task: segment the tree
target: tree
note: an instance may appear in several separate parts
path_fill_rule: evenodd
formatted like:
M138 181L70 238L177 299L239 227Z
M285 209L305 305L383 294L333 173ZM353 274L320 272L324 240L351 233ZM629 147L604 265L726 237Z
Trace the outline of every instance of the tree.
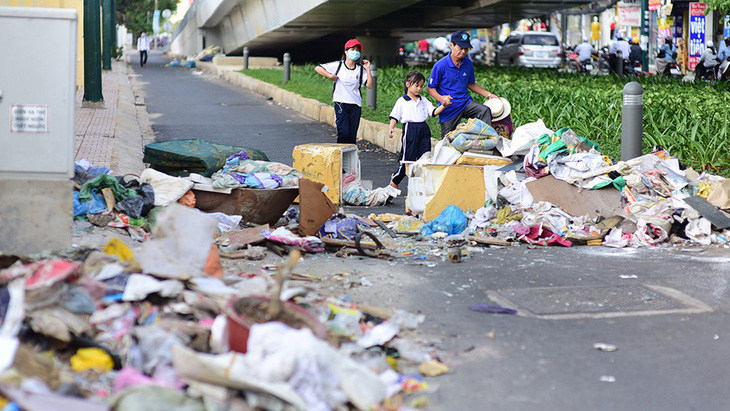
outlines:
M721 14L726 14L730 13L730 0L703 0L707 5L707 10L714 10Z
M117 22L126 26L128 30L134 33L135 37L139 35L143 31L151 33L155 3L154 0L117 0ZM177 7L177 0L158 0L158 10L170 9L174 13ZM160 23L162 25L162 17Z

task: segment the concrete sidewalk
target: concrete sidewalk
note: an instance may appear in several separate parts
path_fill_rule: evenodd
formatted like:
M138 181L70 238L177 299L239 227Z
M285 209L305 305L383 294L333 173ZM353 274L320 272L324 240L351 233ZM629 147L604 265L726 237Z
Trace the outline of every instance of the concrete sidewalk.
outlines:
M144 169L143 159L143 145L152 142L153 137L148 125L147 113L143 105L135 106L135 96L133 90L135 83L134 76L126 60L112 62L112 71L103 71L102 76L102 92L104 99L104 108L82 108L83 87L77 91L75 101L75 140L74 161L86 159L96 166L108 167L113 170L115 175L138 174Z

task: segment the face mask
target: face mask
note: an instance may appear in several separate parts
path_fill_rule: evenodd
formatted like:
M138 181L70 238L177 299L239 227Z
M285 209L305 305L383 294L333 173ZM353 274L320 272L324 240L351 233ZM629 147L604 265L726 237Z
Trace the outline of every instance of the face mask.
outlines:
M361 54L359 51L355 50L351 50L346 52L347 58L354 61L358 60L360 58Z

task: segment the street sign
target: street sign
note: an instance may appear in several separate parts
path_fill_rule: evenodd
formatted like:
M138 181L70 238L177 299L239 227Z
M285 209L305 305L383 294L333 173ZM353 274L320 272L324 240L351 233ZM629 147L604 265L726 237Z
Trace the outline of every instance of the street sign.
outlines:
M706 3L692 2L690 6L689 36L688 67L689 70L694 70L698 63L698 62L704 51L705 45L706 21L705 13L706 9Z

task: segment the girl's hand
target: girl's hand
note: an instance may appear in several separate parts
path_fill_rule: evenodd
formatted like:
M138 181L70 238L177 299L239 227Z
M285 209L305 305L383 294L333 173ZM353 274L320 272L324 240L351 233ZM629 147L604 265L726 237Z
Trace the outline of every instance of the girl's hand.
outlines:
M394 129L390 128L389 131L389 138L393 138Z
M371 64L369 60L363 60L362 64L364 69L369 70L370 70L370 68Z
M334 82L336 82L337 81L339 77L335 74L332 74L330 77L330 79Z

